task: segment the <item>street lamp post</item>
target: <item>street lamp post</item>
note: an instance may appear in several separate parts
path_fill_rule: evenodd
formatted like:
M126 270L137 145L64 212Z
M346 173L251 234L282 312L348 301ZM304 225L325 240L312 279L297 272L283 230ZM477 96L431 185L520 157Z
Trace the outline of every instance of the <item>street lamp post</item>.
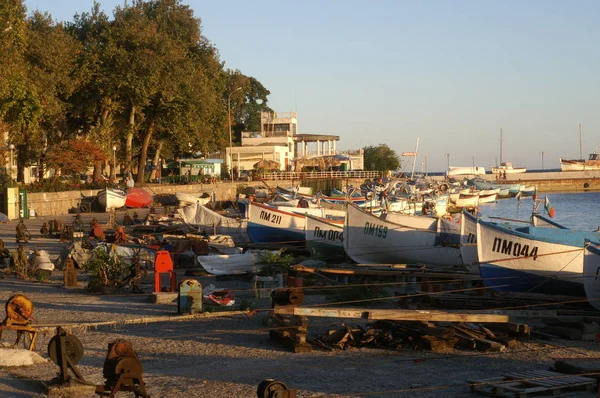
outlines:
M15 147L14 143L9 145L10 153L10 179L12 182L13 178L13 151Z
M449 170L449 161L451 154L449 153L445 153L445 157L447 158L447 170Z
M542 163L542 170L545 170L544 165L544 156L546 153L546 151L542 151L540 152Z
M112 148L113 152L113 166L112 177L113 183L115 182L116 178L116 154L117 146L115 145L114 144Z
M229 93L228 98L228 113L229 135L230 159L229 170L232 183L234 179L233 172L233 164L232 143L232 134L231 123L232 125L231 116L231 107L230 105L231 95L236 92L242 89L242 87L238 87Z

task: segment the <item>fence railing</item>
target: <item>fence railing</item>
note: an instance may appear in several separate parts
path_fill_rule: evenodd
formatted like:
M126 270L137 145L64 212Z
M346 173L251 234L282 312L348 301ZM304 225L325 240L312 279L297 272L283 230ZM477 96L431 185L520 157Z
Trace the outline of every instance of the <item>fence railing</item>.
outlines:
M282 180L305 179L334 179L357 178L375 178L381 176L381 173L377 171L330 171L328 172L269 172L260 174L260 177L265 180Z

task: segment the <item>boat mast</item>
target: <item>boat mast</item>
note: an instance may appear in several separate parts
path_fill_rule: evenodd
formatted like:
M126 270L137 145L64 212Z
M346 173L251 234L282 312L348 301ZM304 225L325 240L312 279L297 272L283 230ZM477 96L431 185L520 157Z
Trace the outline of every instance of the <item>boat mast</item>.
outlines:
M582 126L583 125L579 124L579 159L583 159L582 154Z
M411 174L411 179L413 179L415 171L416 161L418 155L419 137L417 139L415 153L413 164L413 166Z
M502 165L503 159L503 130L501 127L500 136L500 165Z

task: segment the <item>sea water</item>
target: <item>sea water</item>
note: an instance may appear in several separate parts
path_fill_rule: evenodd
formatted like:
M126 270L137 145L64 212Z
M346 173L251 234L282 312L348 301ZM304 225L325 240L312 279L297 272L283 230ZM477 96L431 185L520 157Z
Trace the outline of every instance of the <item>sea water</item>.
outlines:
M600 192L581 192L579 193L559 193L539 194L537 199L541 201L537 208L537 213L548 217L547 213L544 207L544 200L547 197L551 206L555 208L555 214L554 221L569 228L590 231L596 230L600 225ZM532 197L524 197L520 199L512 198L500 199L495 203L481 204L479 210L484 220L489 219L489 217L498 217L510 219L527 221L530 219L534 204Z

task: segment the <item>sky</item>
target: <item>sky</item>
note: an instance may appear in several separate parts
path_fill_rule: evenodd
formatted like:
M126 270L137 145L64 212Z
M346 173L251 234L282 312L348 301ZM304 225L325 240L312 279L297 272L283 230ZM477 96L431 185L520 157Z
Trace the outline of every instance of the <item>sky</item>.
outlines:
M531 169L552 168L559 168L559 158L579 158L579 123L582 127L583 157L595 151L600 143L600 53L597 48L600 41L600 2L583 0L569 1L540 0L430 1L379 0L370 2L353 0L257 1L238 0L220 1L181 0L202 20L203 33L216 47L225 66L256 78L270 91L269 104L276 112L298 111L298 132L340 135L337 149L352 149L385 143L398 153L413 151L419 137L417 170L442 171L448 166L482 166L488 168L500 161L500 130L503 130L503 160ZM28 10L48 11L57 21L73 21L73 14L90 11L94 0L25 0ZM100 1L101 7L108 15L124 1Z

